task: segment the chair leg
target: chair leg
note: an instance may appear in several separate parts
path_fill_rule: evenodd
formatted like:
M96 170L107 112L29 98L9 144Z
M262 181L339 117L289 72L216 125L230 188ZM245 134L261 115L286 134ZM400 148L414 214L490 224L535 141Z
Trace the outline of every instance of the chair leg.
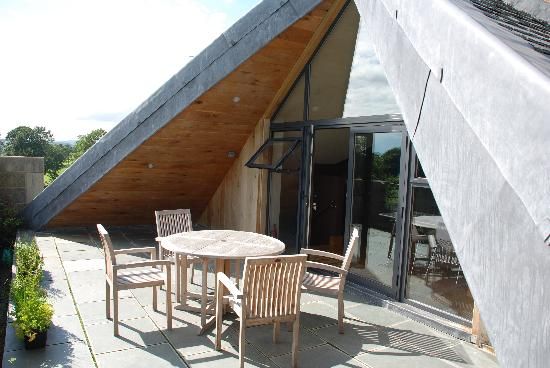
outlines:
M235 282L237 286L238 287L239 287L240 277L240 260L235 260Z
M299 344L300 322L300 316L299 311L293 324L293 329L292 350L292 358L291 367L296 368L298 364L298 348Z
M114 286L113 289L113 319L114 335L117 336L119 335L118 320L118 290L116 290L116 286Z
M111 298L110 285L108 281L106 281L106 296L105 294L106 300L105 299L106 307L106 318L109 319L111 318L110 311L110 300Z
M273 326L273 343L278 343L280 334L280 322L276 321Z
M194 283L195 263L193 263L195 262L191 263L191 272L190 283L192 284Z
M180 279L181 279L180 272L181 274L180 261L181 263L180 255L176 254L175 253L175 258L176 278L176 299L179 304L181 301L181 288Z
M217 283L216 288L216 329L215 346L216 350L221 350L222 325L223 319L223 286L221 283Z
M344 315L344 305L343 294L341 291L338 296L338 329L340 334L344 334L344 325L343 321Z
M244 366L244 360L246 341L245 342L246 323L245 321L242 317L240 322L239 341L239 364L241 368L245 367Z
M208 290L207 287L208 265L208 259L205 258L203 261L202 268L202 272L201 305L201 328L205 326L206 324L206 316L207 298L207 294Z
M157 311L157 287L155 286L153 286L153 310L156 311Z
M188 265L187 260L187 256L183 255L181 259L180 272L180 278L181 276L180 284L181 292L180 290L180 295L181 299L179 302L184 305L187 305L187 269Z
M166 310L167 324L167 328L168 330L172 330L172 309L171 288L171 267L167 266L166 287Z

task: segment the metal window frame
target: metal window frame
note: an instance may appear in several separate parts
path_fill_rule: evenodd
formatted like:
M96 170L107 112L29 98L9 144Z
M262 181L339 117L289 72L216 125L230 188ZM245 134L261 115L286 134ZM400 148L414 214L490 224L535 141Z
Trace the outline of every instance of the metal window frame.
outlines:
M276 172L282 172L281 166L286 160L302 142L302 137L291 137L277 138L271 137L265 141L262 145L253 155L247 162L245 165L250 168L265 169ZM277 142L294 142L281 157L276 163L268 164L258 164L254 162L267 147L272 146Z

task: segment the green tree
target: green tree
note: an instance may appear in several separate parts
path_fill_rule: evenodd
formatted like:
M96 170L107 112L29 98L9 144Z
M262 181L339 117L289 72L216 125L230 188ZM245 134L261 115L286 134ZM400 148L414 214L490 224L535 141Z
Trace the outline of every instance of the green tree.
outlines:
M72 147L68 145L62 144L53 143L48 145L46 152L45 159L45 170L49 177L48 184L56 178L60 174L60 170L64 167L64 164L71 154L72 152Z
M4 145L4 154L14 156L41 157L45 157L49 145L53 143L53 136L51 132L43 127L39 127L31 128L27 126L20 126L7 133Z
M49 178L48 182L52 180L58 175L58 171L63 167L63 163L67 160L71 152L70 146L58 144L54 143L54 139L52 133L44 128L39 126L32 128L25 126L20 126L7 133L5 141L3 155L35 157L44 157L44 162L45 172Z
M77 140L69 157L66 163L66 166L69 166L81 156L102 137L106 134L106 131L102 129L96 129L85 135L79 135Z

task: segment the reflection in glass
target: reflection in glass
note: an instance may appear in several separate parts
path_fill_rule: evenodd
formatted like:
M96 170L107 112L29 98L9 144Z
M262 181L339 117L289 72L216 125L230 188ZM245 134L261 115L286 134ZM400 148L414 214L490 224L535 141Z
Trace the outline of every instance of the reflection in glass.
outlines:
M302 146L299 144L283 163L280 168L280 172L270 172L269 235L281 240L286 246L287 251L293 251L296 246L298 226L297 222L299 199L300 169L301 168ZM290 132L279 132L274 134L274 138L302 137L302 131L292 131Z
M272 120L273 123L290 122L295 122L304 120L304 104L305 82L305 78L303 73L302 75L296 83L292 90L275 115Z
M351 227L360 228L360 245L352 263L352 271L371 280L391 288L392 287L396 212L399 200L399 182L402 133L364 133L355 135L354 146L354 165Z
M451 240L431 191L429 188L414 187L413 192L413 208L411 222L409 245L409 262L406 293L408 298L412 299L471 321L473 308L473 299L456 254Z
M317 129L314 136L311 184L310 229L309 247L338 254L343 254L344 250L345 222L346 200L349 148L349 128L339 128L337 129Z
M353 58L359 21L359 14L355 5L350 5L345 10L337 24L330 33L317 53L311 63L309 110L309 120L315 120L343 117L344 105Z
M399 113L399 109L380 63L375 53L373 45L365 26L360 17L353 0L346 8L314 58L311 63L309 110L309 119L313 120L386 114Z

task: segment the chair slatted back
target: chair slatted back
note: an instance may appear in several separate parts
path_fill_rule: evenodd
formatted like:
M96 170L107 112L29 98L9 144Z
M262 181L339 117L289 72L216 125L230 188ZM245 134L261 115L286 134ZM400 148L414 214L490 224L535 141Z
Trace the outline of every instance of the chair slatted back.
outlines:
M116 265L116 260L114 252L112 243L109 235L105 228L101 224L97 224L97 228L100 238L101 243L104 251L105 257L105 270L108 277L112 280L113 276L113 265Z
M248 319L267 319L295 315L299 312L301 285L305 271L306 255L293 255L291 256L261 257L247 258L245 262L243 281L243 291L246 309L242 311Z
M162 237L171 235L177 233L187 232L192 231L192 224L191 213L189 209L179 209L175 210L169 210L155 211L156 224L157 230L157 236Z
M342 264L341 268L346 269L344 270L349 271L352 259L355 252L355 248L357 247L359 242L358 241L359 236L358 229L354 228L352 232Z

